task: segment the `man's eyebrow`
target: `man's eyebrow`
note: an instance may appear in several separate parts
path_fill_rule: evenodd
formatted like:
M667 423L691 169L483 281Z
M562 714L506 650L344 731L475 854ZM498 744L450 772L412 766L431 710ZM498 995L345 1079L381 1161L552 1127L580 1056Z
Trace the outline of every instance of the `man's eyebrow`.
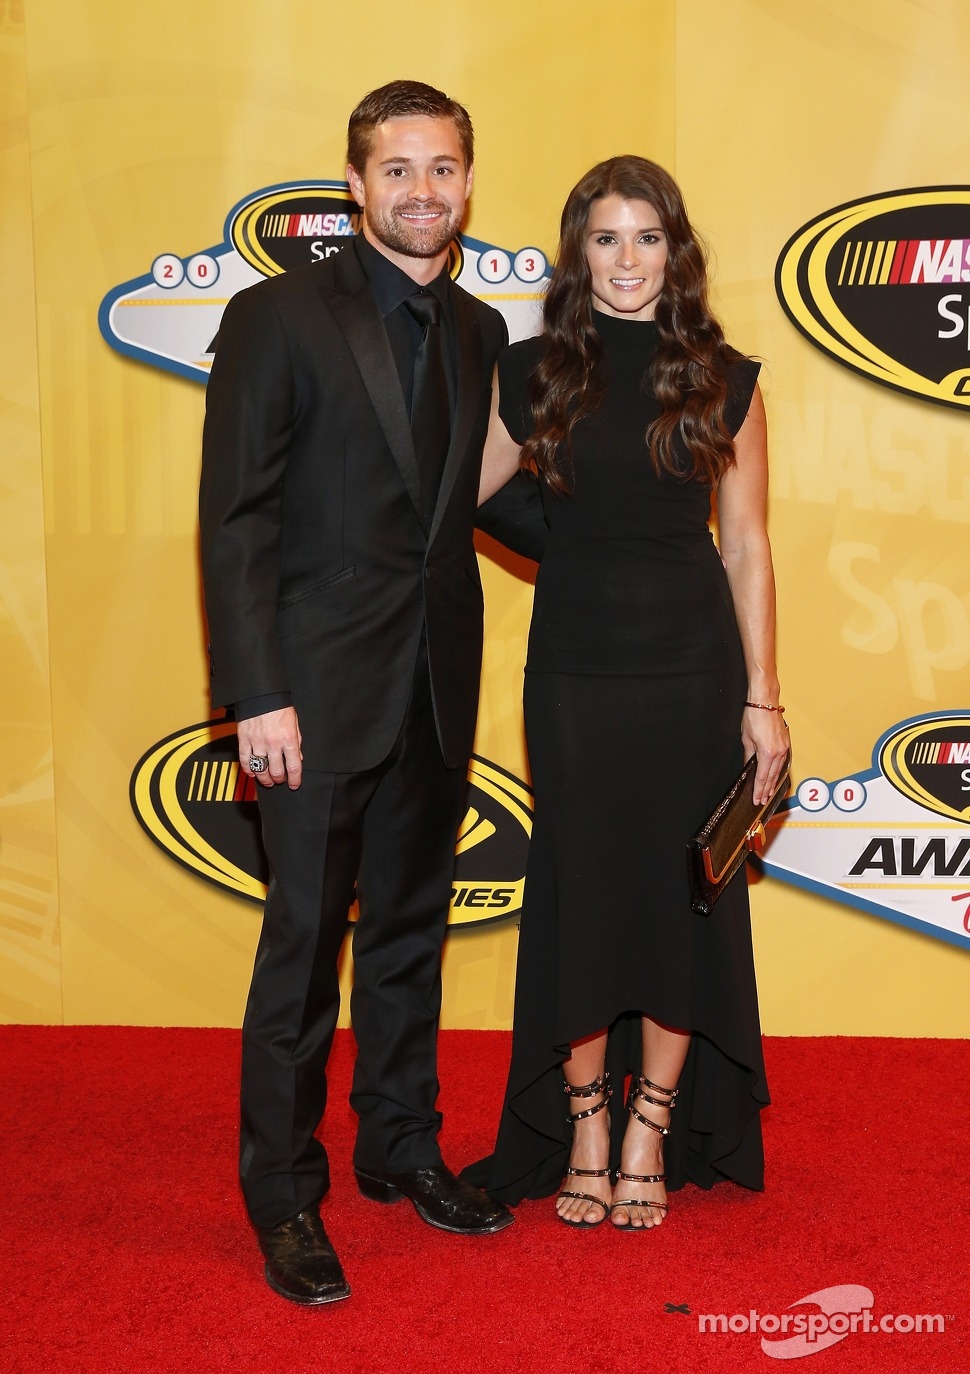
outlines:
M392 156L382 160L379 164L381 166L404 165L410 165L414 162L413 158L408 157L403 156ZM460 164L460 159L453 155L441 154L429 159L433 163L449 163Z

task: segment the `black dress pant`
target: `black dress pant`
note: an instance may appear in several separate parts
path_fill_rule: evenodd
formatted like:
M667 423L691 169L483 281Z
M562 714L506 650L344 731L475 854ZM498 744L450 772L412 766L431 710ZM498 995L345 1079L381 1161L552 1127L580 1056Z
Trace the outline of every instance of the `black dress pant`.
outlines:
M422 646L403 727L391 754L377 767L358 773L304 772L301 788L257 789L271 878L243 1028L240 1176L249 1214L256 1225L272 1226L321 1199L330 1185L326 1148L315 1137L326 1106L326 1065L339 1010L338 960L356 880L360 915L353 937L354 977L351 1011L358 1051L350 1099L359 1119L353 1163L363 1170L403 1172L440 1164L436 1039L441 997L440 960L448 913L457 832L465 797L466 769L445 767L435 728L426 654Z

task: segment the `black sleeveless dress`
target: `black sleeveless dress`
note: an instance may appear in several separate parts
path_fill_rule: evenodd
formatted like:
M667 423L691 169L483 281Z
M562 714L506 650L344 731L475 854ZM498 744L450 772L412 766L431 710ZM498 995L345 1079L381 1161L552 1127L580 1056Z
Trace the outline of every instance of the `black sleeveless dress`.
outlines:
M697 481L655 475L643 436L660 405L642 382L657 342L656 325L596 313L608 394L600 411L575 427L571 495L557 498L543 488L549 542L537 578L525 683L525 720L536 805L518 955L511 1067L495 1153L464 1172L466 1178L509 1203L558 1191L568 1160L571 1136L561 1065L572 1042L609 1026L607 1062L616 1091L611 1106L612 1166L617 1168L624 1127L623 1077L641 1072L640 1014L694 1032L664 1153L669 1188L731 1179L756 1190L764 1186L760 1110L767 1102L745 874L738 874L708 918L690 912L685 845L735 778L741 766L740 720L746 693L746 672L727 577L708 527L710 491ZM511 347L499 361L501 413L511 436L522 443L532 430L527 386L543 344L532 338ZM730 369L729 428L736 434L746 414L760 368L746 359Z

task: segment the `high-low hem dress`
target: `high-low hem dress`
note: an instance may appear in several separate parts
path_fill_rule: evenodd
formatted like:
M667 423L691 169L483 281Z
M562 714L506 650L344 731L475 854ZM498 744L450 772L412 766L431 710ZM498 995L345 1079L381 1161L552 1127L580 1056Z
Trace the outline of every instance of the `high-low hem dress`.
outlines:
M609 1027L607 1063L615 1093L611 1106L612 1167L618 1167L624 1129L623 1080L641 1072L641 1014L693 1034L663 1154L669 1189L729 1179L755 1190L764 1187L760 1111L769 1101L764 1070L745 873L732 880L709 917L690 911L685 846L738 774L743 761L740 730L747 678L727 576L708 527L710 490L697 480L655 474L643 437L660 406L643 380L657 343L656 324L595 313L607 391L603 407L574 428L571 494L557 497L542 487L549 537L537 579L523 702L536 807L519 941L511 1066L495 1151L463 1175L505 1202L550 1195L561 1187L572 1138L562 1067L571 1043ZM515 344L499 361L501 415L513 439L523 443L532 428L527 383L540 357L541 339ZM736 434L747 413L759 365L744 359L729 368L728 428Z

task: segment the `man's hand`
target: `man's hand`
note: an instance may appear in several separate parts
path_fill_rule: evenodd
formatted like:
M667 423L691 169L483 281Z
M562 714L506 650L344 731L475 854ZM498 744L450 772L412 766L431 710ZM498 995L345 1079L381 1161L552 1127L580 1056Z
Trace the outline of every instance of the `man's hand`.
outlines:
M302 776L302 740L295 708L291 706L256 716L237 723L237 732L240 767L246 772L250 772L250 757L265 756L268 760L268 769L253 774L258 782L266 788L285 782L292 791L299 788Z

